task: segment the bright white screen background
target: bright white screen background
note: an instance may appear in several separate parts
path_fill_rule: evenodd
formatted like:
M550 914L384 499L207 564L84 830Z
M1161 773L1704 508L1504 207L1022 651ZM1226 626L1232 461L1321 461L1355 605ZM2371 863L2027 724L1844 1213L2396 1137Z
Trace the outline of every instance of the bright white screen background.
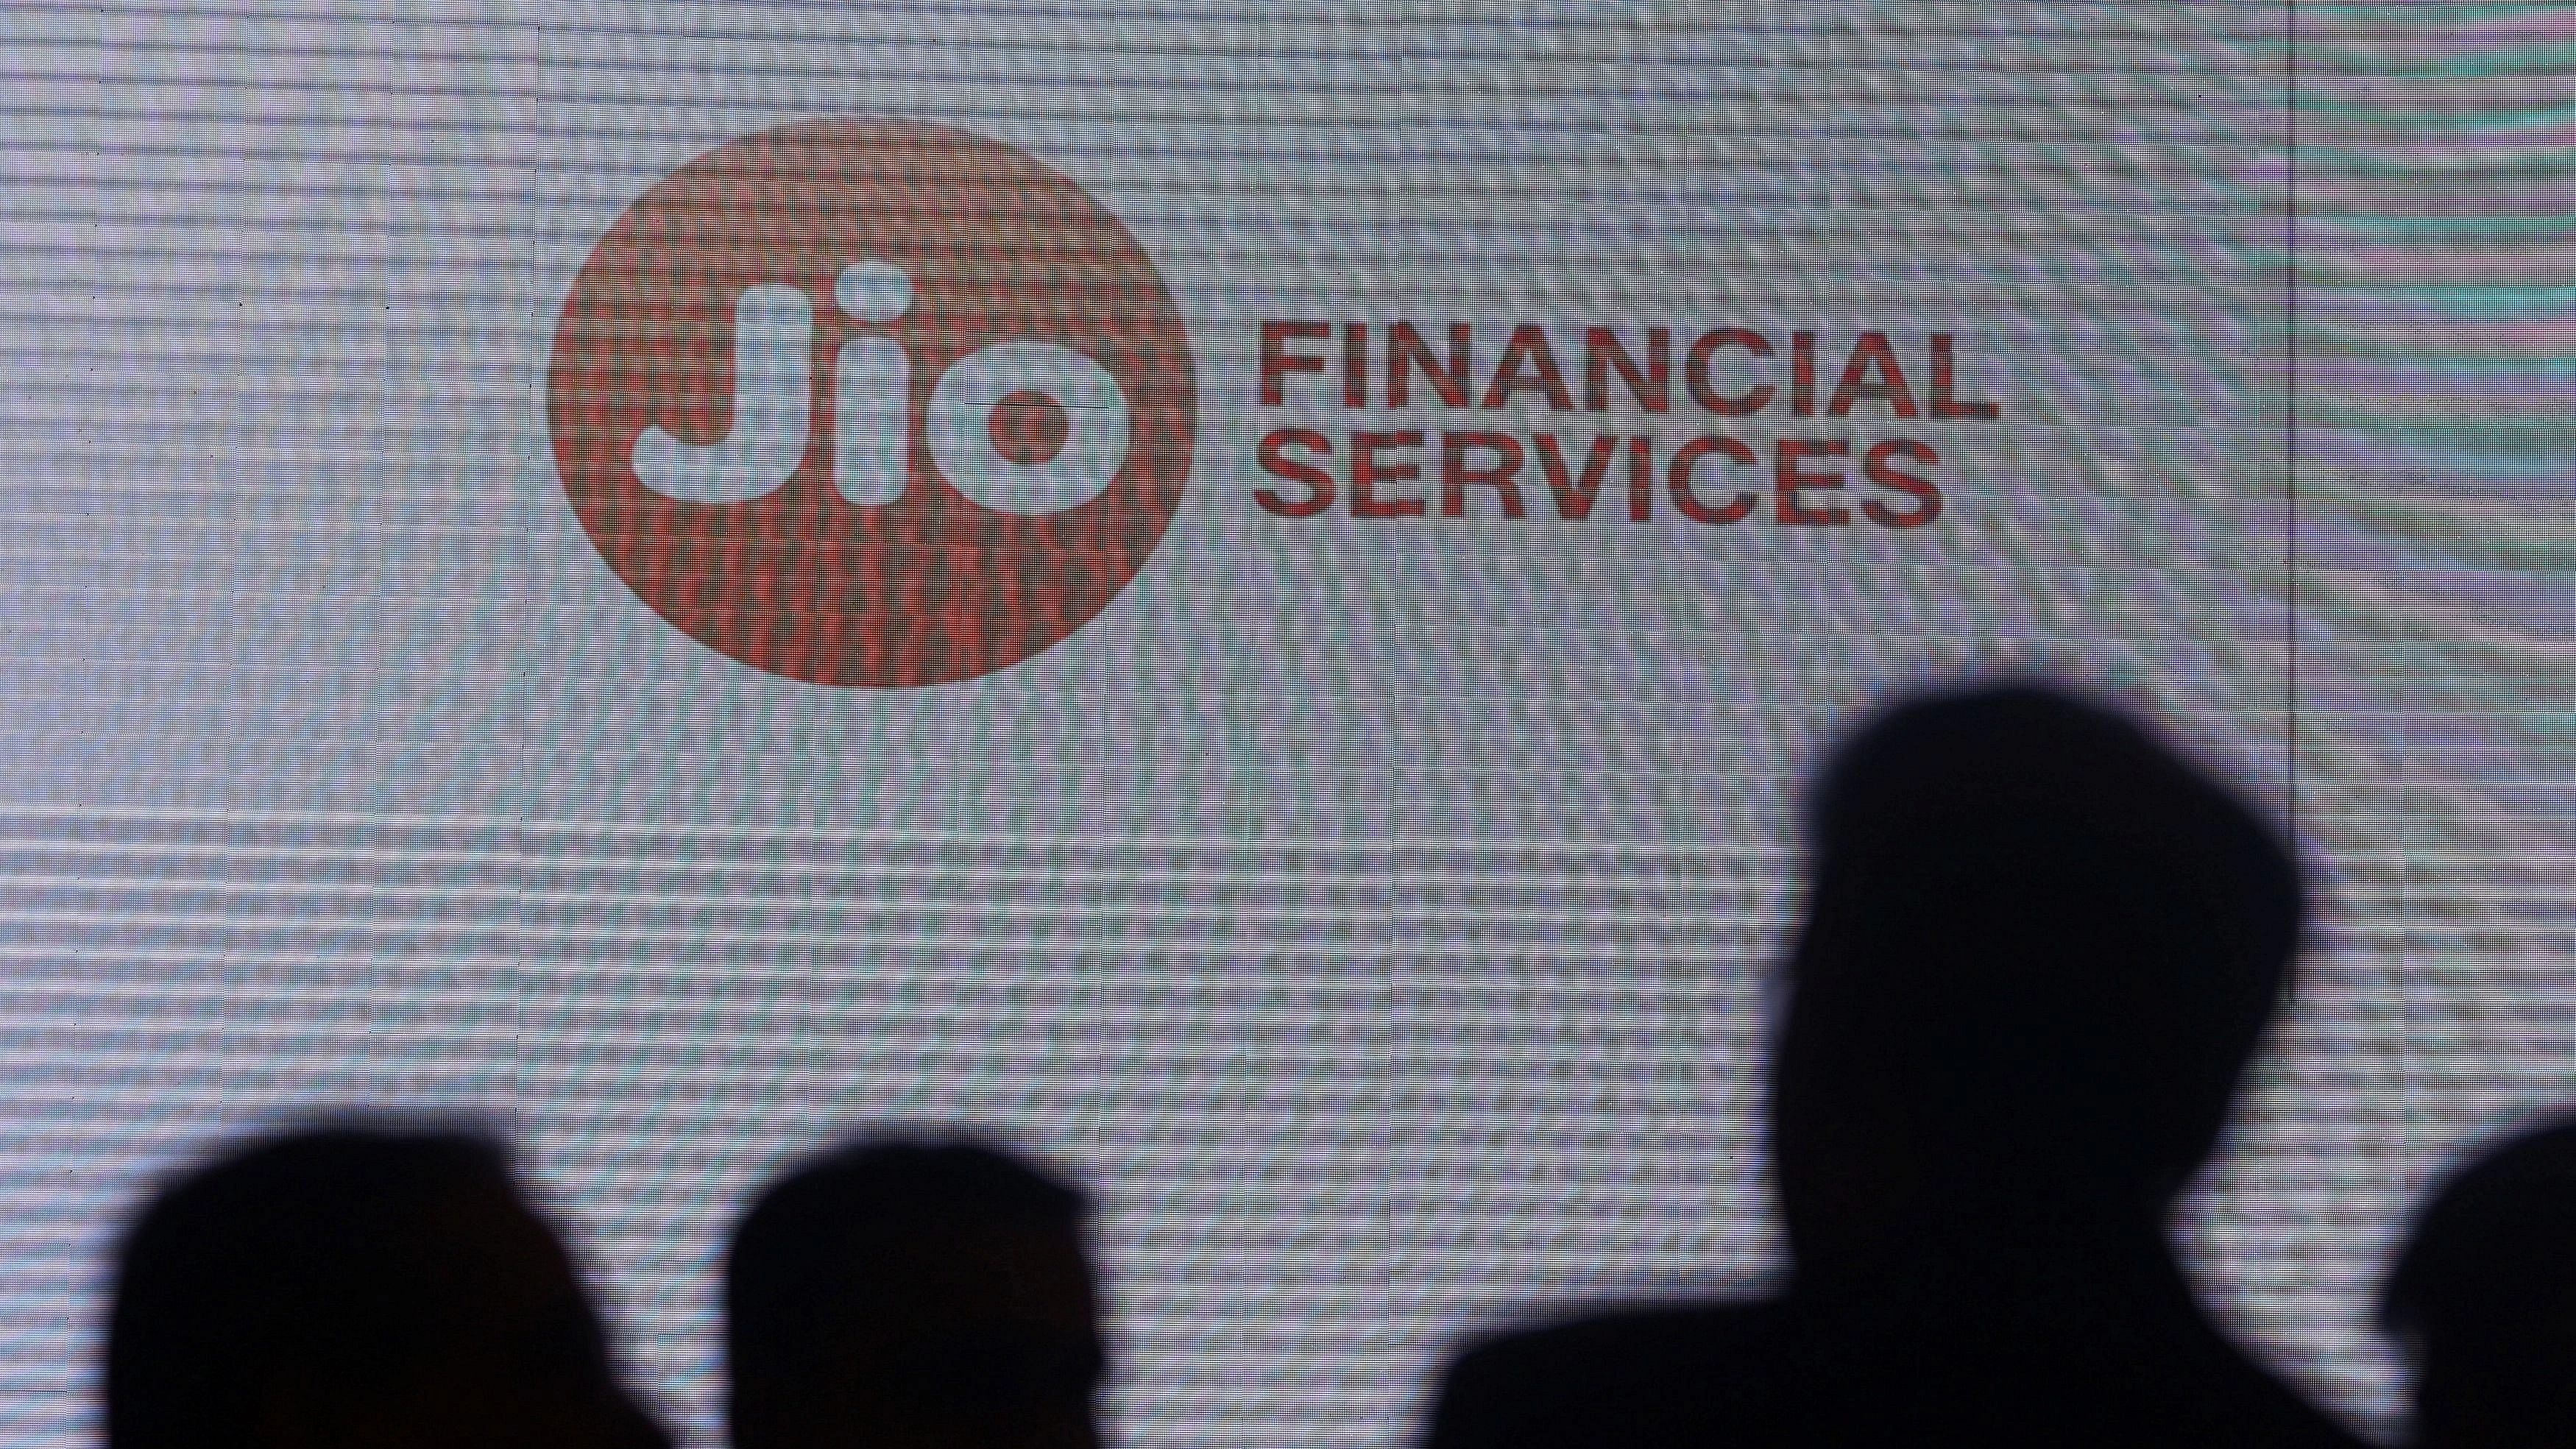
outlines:
M1547 1305L1761 1283L1779 1267L1759 1123L1766 976L1795 906L1794 787L1842 722L1890 689L2002 669L2052 669L2124 697L2296 824L2319 904L2301 992L2180 1235L2198 1282L2253 1349L2354 1421L2385 1430L2401 1385L2366 1321L2373 1280L2429 1174L2463 1148L2576 1091L2571 815L2565 15L2555 6L2309 7L2300 31L2297 328L2292 325L2289 8L2279 4L1062 5L913 0L855 5L15 6L0 12L0 459L11 506L0 592L0 1435L34 1446L90 1442L107 1244L149 1182L220 1143L347 1104L479 1117L503 1128L597 1281L631 1373L694 1445L716 1443L715 1270L728 1218L784 1162L868 1123L974 1125L1047 1157L1098 1193L1121 1445L1395 1445L1455 1338ZM707 148L786 121L856 113L948 122L1028 150L1118 212L1168 277L1198 354L1202 417L1193 486L1158 554L1110 613L1038 660L974 683L901 693L816 689L739 667L662 625L602 566L562 497L544 435L544 363L566 287L598 235L644 189ZM1286 317L1952 329L2004 419L1949 456L1949 514L1921 534L1272 518L1251 505L1255 326Z

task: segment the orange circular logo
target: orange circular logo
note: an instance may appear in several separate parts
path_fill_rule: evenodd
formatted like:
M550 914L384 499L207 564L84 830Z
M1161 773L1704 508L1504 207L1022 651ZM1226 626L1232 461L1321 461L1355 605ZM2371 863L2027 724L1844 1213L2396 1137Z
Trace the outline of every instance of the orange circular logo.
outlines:
M903 687L971 679L1041 653L1102 612L1145 564L1178 506L1192 461L1197 394L1184 326L1164 281L1126 227L1070 180L1006 145L943 127L895 122L818 122L788 126L712 150L648 191L609 230L576 277L554 342L547 408L555 458L570 501L604 560L644 602L698 641L761 669L816 684Z

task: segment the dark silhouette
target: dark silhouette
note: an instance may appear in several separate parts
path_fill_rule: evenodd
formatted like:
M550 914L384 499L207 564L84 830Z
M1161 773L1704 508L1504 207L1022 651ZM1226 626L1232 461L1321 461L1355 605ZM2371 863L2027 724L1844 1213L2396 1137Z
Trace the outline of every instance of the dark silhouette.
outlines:
M2042 688L2002 688L1919 700L1882 717L1844 746L1808 802L1813 890L1786 977L1791 995L1771 1077L1774 1167L1794 1264L1787 1293L1768 1302L1676 1305L1607 1314L1484 1342L1456 1364L1431 1414L1433 1449L1549 1449L1616 1445L2347 1446L2355 1443L2233 1348L2197 1307L2163 1234L2172 1201L2214 1147L2240 1074L2286 985L2302 907L2288 854L2245 808L2121 718Z
M2419 1368L2416 1443L2429 1449L2563 1449L2576 1444L2576 1117L2510 1140L2452 1178L2422 1217L2390 1278L2385 1297L2385 1322L2413 1347Z
M133 1226L121 1254L106 1360L108 1438L113 1449L657 1449L666 1441L615 1383L598 1323L557 1240L520 1199L498 1147L472 1134L349 1127L302 1132L258 1144L198 1169L162 1191Z
M1096 1449L1095 1401L1106 1370L1094 1284L1083 1246L1085 1203L1079 1194L1003 1154L968 1144L892 1141L852 1145L803 1167L765 1193L738 1227L727 1264L726 1299L732 1443L743 1449Z

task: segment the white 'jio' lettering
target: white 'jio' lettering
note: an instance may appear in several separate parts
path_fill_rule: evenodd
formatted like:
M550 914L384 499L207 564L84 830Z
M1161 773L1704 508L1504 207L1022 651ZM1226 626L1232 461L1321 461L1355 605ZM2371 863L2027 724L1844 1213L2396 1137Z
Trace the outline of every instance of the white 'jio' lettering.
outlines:
M1116 477L1130 450L1131 415L1125 391L1103 366L1083 354L1049 343L1019 339L982 348L946 371L932 388L926 419L929 449L940 474L962 494L987 509L1026 515L1057 513L1097 498ZM771 284L747 288L736 302L733 416L727 435L715 444L689 444L655 423L638 436L631 456L636 477L648 489L676 500L702 504L746 503L782 488L802 460L811 439L813 303L799 287ZM846 340L833 356L832 485L853 506L882 507L901 498L909 480L911 366L903 347L886 335L862 333ZM834 285L834 302L852 322L877 327L900 320L914 302L910 277L889 263L870 261L845 268ZM1006 456L992 436L992 416L1003 399L1025 392L1049 397L1063 410L1067 434L1053 455L1035 462Z

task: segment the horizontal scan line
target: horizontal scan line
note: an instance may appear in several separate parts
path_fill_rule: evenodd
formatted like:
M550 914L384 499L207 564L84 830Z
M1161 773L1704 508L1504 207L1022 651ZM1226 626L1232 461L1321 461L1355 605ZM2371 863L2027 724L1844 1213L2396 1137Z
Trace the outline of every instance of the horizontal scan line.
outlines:
M847 832L525 817L478 812L437 815L401 812L226 810L26 802L0 805L0 820L93 820L225 826L258 825L435 831L497 831L571 838L708 840L752 843L887 844L925 848L984 846L1016 850L1106 851L1140 847L1227 852L1304 852L1366 856L1388 853L1489 854L1512 852L1723 859L1791 853L1788 846L1690 844L1665 841L1610 841L1572 837L1475 838L1452 835L1386 835L1356 840L1314 836L1247 840L1220 836L1153 833L1065 836L875 828Z

